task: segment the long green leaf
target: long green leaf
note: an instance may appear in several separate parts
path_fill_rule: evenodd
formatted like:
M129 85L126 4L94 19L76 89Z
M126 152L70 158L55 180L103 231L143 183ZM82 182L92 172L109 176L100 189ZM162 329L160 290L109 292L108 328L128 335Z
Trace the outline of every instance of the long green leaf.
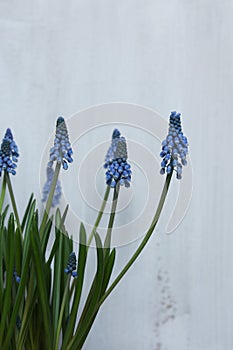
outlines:
M46 285L45 262L43 256L41 248L41 242L39 236L39 232L37 223L35 223L32 228L30 234L31 244L32 248L32 252L37 281L38 290L41 307L41 311L43 316L43 322L45 334L46 339L47 349L52 349L51 326L50 308L48 295L49 296Z
M75 286L75 290L74 297L71 309L71 313L69 317L68 323L64 337L62 345L62 350L66 350L67 343L69 342L73 334L77 316L82 291L83 287L84 278L86 263L87 255L87 251L86 240L87 242L86 231L84 226L81 222L80 228L79 239L79 248L78 265L77 272L78 270L78 275L77 279L74 280Z
M5 220L9 207L9 205L7 205L4 210L2 214L0 214L1 220L1 225L4 225Z
M6 268L6 286L4 296L3 308L2 313L1 319L0 336L0 344L4 343L3 342L3 338L6 327L7 317L9 317L10 310L12 305L11 294L13 277L14 267L14 218L13 214L11 214L9 219L8 226L8 233L6 243L7 247Z
M111 252L108 258L108 259L105 264L104 276L102 288L102 294L104 293L108 285L113 269L115 261L116 253L115 247Z
M106 262L106 259L105 261L103 283L100 297L101 296L105 293L107 287L111 276L114 265L116 252L114 247ZM86 330L81 340L79 345L81 349L89 333L97 315L100 307L96 305L96 310L97 311L93 312L93 315L88 324L86 327Z
M49 241L49 237L51 232L52 224L53 217L51 217L47 222L44 229L43 236L42 234L43 238L41 243L42 247L42 252L45 257L48 241Z
M97 271L93 281L93 294L89 304L89 306L84 318L79 323L77 329L73 338L67 346L67 350L77 350L81 349L81 345L83 337L85 336L86 330L88 326L92 320L93 316L96 312L96 307L98 304L99 299L101 295L104 271L104 257L102 243L99 235L95 232L95 236L97 255Z
M52 304L53 326L54 332L53 336L54 342L55 340L56 335L56 331L58 324L59 315L61 300L61 292L62 288L61 283L62 274L64 269L63 268L64 263L63 258L63 235L61 231L61 218L60 211L58 210L56 211L55 222L55 226L56 236L58 236L58 240L59 242L57 249L55 253L54 269L53 286Z
M57 231L56 229L55 235L55 239L50 253L47 263L48 266L50 266L57 250L59 245L60 237L60 231Z
M32 205L34 194L32 193L30 197L25 211L22 222L21 227L22 227L22 231L24 230L26 222L27 222L28 217L30 210L30 209Z
M60 231L56 230L55 231L55 239L50 253L49 258L47 262L47 265L50 266L54 257L56 251L59 243L60 237ZM61 220L61 225L64 225L64 222L66 218L69 206L67 205L64 212L62 217Z
M64 317L64 312L67 300L69 301L68 297L69 293L69 290L70 276L68 276L65 289L64 292L62 301L61 305L60 312L59 316L57 329L55 331L55 350L58 350L59 348L59 342L60 334L62 326L62 320Z
M64 294L66 289L67 281L69 278L64 272L65 264L67 263L69 255L73 250L73 242L68 236L63 234L63 243L64 241L63 248L63 264L61 278L61 292L63 296ZM69 315L70 302L69 297L68 297L67 297L64 302L64 312L62 320L62 331L64 332L66 327L67 319ZM68 296L70 295L69 290L69 288L68 287L67 293Z
M14 332L16 321L18 315L19 309L22 304L24 300L24 296L26 285L28 278L30 262L31 257L30 252L30 235L29 235L31 228L33 217L35 210L36 201L34 200L30 208L27 219L27 223L25 229L23 249L22 262L22 267L20 284L19 285L16 296L15 303L10 320L7 330L6 337L4 341L3 349L9 349L9 344Z
M3 282L3 280L5 271L5 267L6 247L6 236L5 219L7 212L9 206L7 206L2 214L0 214L0 310L2 310L3 302L4 280Z
M19 230L17 229L16 228L15 239L15 245L14 249L15 253L15 267L17 274L21 274L22 258L23 248L22 241L22 237Z

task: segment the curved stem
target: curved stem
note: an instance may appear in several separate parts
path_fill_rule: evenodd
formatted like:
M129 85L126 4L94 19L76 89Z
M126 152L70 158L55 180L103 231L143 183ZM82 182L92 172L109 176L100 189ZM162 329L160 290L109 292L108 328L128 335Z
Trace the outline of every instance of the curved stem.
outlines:
M59 341L60 333L62 325L62 320L64 312L66 300L68 293L69 289L70 277L69 275L67 281L66 286L63 297L60 312L58 322L57 331L56 329L55 346L55 350L58 350L59 348Z
M106 189L102 203L99 213L97 217L90 235L87 244L87 253L90 246L91 242L98 227L104 213L105 208L107 203L111 188L111 187L107 185ZM71 288L72 290L74 287L75 280L73 280Z
M10 178L8 173L5 170L5 175L6 181L8 188L10 196L13 209L17 225L18 228L21 235L22 237L22 230L20 222L18 213L15 199L13 189L12 187Z
M53 199L56 186L58 179L61 166L61 163L56 162L56 167L55 169L52 183L50 189L49 195L47 200L46 205L39 232L40 232L40 236L42 235L46 225L47 220L49 216L49 213L51 209Z
M111 187L109 186L107 186L106 189L104 196L104 198L98 215L94 224L94 226L92 230L89 238L87 243L87 247L88 249L90 245L96 231L101 220L106 206L110 191Z
M113 226L116 212L116 210L118 199L120 187L120 184L119 181L114 189L112 205L111 210L107 232L104 244L104 248L110 250L111 244L111 239Z
M4 201L5 197L6 187L6 176L4 171L4 173L2 187L0 201L0 214L1 214Z
M166 179L160 199L155 215L149 228L146 235L134 254L133 255L129 261L113 282L106 292L100 300L98 307L102 304L116 286L120 281L135 261L142 251L146 245L154 230L158 221L165 202L169 187L172 176L172 173L167 175Z

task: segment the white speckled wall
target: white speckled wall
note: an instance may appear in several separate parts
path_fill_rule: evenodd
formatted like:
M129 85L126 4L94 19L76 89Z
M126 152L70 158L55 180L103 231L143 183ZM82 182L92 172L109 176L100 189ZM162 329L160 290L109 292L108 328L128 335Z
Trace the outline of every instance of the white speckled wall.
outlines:
M233 31L232 26L233 2L229 0L143 0L84 0L56 1L0 0L0 108L1 134L8 125L13 129L22 154L18 174L14 182L20 206L24 206L30 191L39 192L38 176L41 156L46 142L54 127L54 121L57 115L68 117L88 106L114 101L123 101L148 106L166 117L173 108L182 112L185 132L189 136L193 166L194 186L190 208L179 228L171 235L163 235L166 211L155 234L141 257L103 307L85 346L85 350L133 350L233 350L233 314L232 309L233 281L233 246L232 201L233 195L232 176L233 166L231 162L233 68ZM136 243L118 249L118 261L122 264L137 245Z

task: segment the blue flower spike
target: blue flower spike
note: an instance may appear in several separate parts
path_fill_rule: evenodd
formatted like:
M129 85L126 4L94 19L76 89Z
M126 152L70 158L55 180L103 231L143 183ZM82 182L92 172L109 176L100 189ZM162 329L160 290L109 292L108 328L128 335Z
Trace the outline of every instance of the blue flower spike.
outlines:
M176 175L177 179L182 179L182 170L183 166L187 165L186 157L188 153L188 143L187 138L183 135L181 123L180 113L175 112L171 112L169 126L169 130L168 134L166 138L162 143L162 150L160 154L161 158L162 158L161 167L160 173L163 174L167 173L168 174L172 173L173 170L176 171Z
M73 252L69 255L68 262L67 266L64 271L67 274L71 274L74 279L78 275L76 270L77 268L77 263L76 254Z
M53 162L57 162L62 164L64 170L68 170L68 163L72 163L73 161L72 154L74 154L69 141L69 137L65 121L63 117L59 117L57 120L56 128L56 132L55 136L54 145L50 150L50 160L48 164L48 168L53 166Z
M127 161L128 156L127 153L127 146L125 138L121 136L119 130L115 129L113 132L111 145L107 153L105 160L104 168L107 168L106 175L106 184L113 188L115 188L118 182L119 182L121 186L130 187L131 177L132 173L130 164Z
M0 150L0 177L4 170L8 173L14 175L16 174L16 170L19 155L18 148L13 138L12 131L8 128L6 131L4 138L3 138Z
M53 179L54 175L54 171L53 168L47 167L47 180L44 186L42 193L42 202L46 202L49 194ZM56 207L59 204L62 192L61 189L61 184L59 180L58 180L56 185L54 194L52 202L52 207Z

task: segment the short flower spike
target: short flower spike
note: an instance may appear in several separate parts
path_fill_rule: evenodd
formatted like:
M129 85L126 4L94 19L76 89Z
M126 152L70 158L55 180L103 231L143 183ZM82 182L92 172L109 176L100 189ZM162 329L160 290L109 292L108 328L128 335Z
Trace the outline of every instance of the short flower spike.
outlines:
M54 172L53 168L47 167L47 180L44 186L42 194L43 194L42 201L43 202L45 202L47 199L50 192L50 189L52 184L54 173ZM58 205L60 201L61 195L62 194L60 181L58 179L56 186L53 199L52 202L52 207L54 207Z
M16 282L19 283L20 283L21 280L20 275L19 277L16 271L14 271L13 274L14 277Z
M121 186L130 187L131 177L132 172L130 164L128 164L127 159L128 158L127 151L127 146L125 138L121 136L120 132L116 128L113 132L111 145L107 153L104 166L107 169L106 174L106 184L114 188L115 188L118 182L119 182Z
M50 150L50 160L48 164L48 168L53 166L53 162L57 161L57 162L62 164L64 170L68 170L68 163L74 162L72 157L73 151L70 144L69 139L69 137L65 121L63 117L59 117L57 120L56 128L56 132L55 136L54 145Z
M13 175L17 174L16 173L16 170L18 158L19 157L18 148L13 138L12 131L8 128L2 141L0 152L0 177L4 170Z
M19 315L17 315L16 324L17 329L20 330L22 322L21 323L21 319Z
M185 166L187 163L186 157L188 153L188 143L187 138L183 135L180 116L180 113L176 113L175 111L171 112L169 126L169 130L168 134L166 138L162 143L162 150L160 155L163 159L161 163L161 168L160 173L165 175L165 172L170 173L174 170L176 171L176 175L177 179L182 179L182 166Z
M78 275L76 270L77 268L77 263L76 254L73 252L69 255L67 267L65 268L64 272L68 274L70 274L74 277L78 277L76 276Z

